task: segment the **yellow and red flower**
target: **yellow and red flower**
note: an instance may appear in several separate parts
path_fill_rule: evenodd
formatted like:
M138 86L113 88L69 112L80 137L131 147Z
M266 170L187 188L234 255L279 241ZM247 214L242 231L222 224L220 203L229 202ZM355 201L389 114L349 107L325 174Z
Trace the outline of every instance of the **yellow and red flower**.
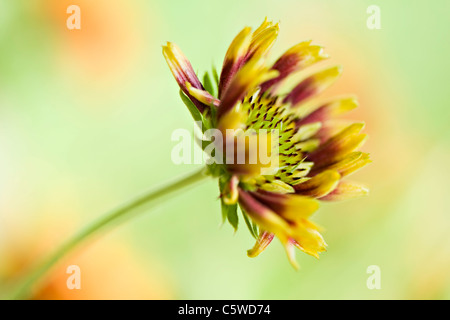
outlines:
M256 241L254 247L247 252L250 257L255 257L265 249L275 236L280 239L286 250L291 264L297 268L294 252L295 247L315 257L326 249L326 244L317 227L309 218L319 207L319 202L347 199L367 194L368 190L359 184L341 180L370 162L368 154L358 150L367 138L362 132L364 123L344 124L332 118L356 107L358 102L352 97L340 97L321 102L313 98L330 86L342 72L340 67L328 67L305 78L287 93L282 91L285 83L295 74L314 64L327 58L320 46L314 45L309 41L302 42L289 49L271 66L266 63L267 54L277 38L279 26L266 20L254 32L247 26L235 37L226 53L220 77L213 69L213 78L207 73L201 83L189 62L178 47L172 42L163 47L163 54L182 91L181 96L196 120L201 121L205 129L216 128L224 133L229 129L239 129L243 132L254 130L256 139L260 138L264 129L278 134L278 149L276 166L270 164L266 166L260 161L253 163L236 163L212 164L208 166L210 174L219 178L223 216L237 229L237 206L241 208L244 220ZM235 135L231 139L227 136L221 147L224 152L230 145L234 147L239 143ZM239 149L247 159L255 151L245 142Z

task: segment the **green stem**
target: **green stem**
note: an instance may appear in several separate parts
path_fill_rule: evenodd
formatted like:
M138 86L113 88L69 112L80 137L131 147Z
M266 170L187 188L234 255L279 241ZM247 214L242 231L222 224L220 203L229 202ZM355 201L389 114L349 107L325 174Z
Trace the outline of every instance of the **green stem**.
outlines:
M35 268L23 281L19 283L17 287L10 296L10 299L24 299L29 296L33 287L37 281L42 279L62 258L87 239L102 229L121 219L124 220L132 217L131 213L137 209L149 204L153 204L158 200L160 200L170 194L174 193L207 177L204 173L204 168L180 180L172 182L160 188L146 193L124 204L109 212L97 221L89 225L64 244L58 249L46 260Z

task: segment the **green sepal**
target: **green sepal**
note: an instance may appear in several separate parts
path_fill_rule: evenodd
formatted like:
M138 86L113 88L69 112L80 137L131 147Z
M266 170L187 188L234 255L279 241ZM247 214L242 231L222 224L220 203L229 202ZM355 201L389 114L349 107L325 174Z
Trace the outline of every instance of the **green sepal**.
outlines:
M196 121L201 121L204 126L204 118L202 114L192 102L186 94L180 89L179 93L181 98L183 102L186 106L191 114L195 122Z
M203 85L206 91L208 91L212 96L216 96L216 89L213 84L211 80L211 78L208 72L205 72L203 79Z
M224 172L224 170L223 165L215 163L213 163L206 166L207 172L207 174L212 176L215 177L219 177L223 176Z
M181 98L183 102L186 106L191 114L195 122L196 121L200 121L202 124L202 132L204 133L205 131L214 127L213 118L211 117L215 117L216 112L215 108L207 109L204 110L203 115L192 102L186 94L180 89L179 93ZM204 148L206 146L203 146L203 150Z
M243 216L245 222L249 230L251 235L256 239L258 238L258 233L257 226L251 221L250 220L247 214L241 208L241 212Z
M237 210L237 204L228 205L224 203L222 199L221 200L222 222L225 222L226 219L234 229L236 233L238 227L238 222L239 222ZM224 189L230 178L229 175L223 175L219 177L219 189L222 195Z
M229 205L225 204L221 199L222 216L223 222L227 219L231 226L234 228L235 232L237 231L238 227L238 223L239 221L237 211L237 204Z
M212 68L212 72L213 78L216 84L217 89L219 86L219 78L217 70L215 66L213 64Z

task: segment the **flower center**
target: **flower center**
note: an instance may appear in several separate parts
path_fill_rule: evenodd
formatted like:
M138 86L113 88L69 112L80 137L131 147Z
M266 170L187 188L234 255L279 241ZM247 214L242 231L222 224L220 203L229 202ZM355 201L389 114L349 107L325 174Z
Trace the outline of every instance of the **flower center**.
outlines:
M248 114L245 123L245 130L254 130L257 132L262 129L268 130L278 130L279 136L279 167L277 172L273 175L265 175L252 179L253 184L257 187L262 187L271 191L277 191L271 188L277 187L281 184L295 185L306 180L306 176L314 163L304 161L305 156L302 151L305 143L297 133L296 122L297 116L293 114L287 105L282 103L282 99L277 96L271 96L257 93L245 96L242 102L242 110Z

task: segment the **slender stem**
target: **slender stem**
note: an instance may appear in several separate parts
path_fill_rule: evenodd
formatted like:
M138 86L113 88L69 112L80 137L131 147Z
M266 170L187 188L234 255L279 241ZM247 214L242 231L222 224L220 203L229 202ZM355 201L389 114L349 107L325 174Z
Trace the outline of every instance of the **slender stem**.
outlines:
M97 221L89 225L60 247L46 260L35 268L17 287L10 296L11 299L24 299L30 295L31 290L35 283L48 273L55 265L59 261L76 247L100 230L112 225L112 223L121 220L129 219L132 215L131 213L145 205L154 204L157 200L161 200L166 196L202 180L207 176L203 173L203 169L181 179L168 184L158 189L145 193L107 213Z

